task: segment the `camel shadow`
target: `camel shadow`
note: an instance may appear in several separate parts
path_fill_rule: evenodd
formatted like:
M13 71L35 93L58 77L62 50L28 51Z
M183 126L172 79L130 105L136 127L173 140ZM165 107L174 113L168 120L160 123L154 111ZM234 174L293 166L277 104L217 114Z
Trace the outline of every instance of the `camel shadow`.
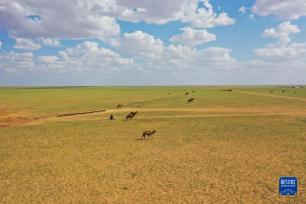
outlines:
M136 141L149 141L149 139L145 139L140 138L136 139L134 140Z

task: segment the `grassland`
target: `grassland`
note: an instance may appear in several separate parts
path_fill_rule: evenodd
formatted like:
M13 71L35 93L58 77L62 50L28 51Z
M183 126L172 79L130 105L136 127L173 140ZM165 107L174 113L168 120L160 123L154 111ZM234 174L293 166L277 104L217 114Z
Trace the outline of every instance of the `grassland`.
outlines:
M0 88L0 203L306 203L306 89L293 89L289 87L272 87L232 87L232 92L219 91L225 87L94 87L22 88ZM283 197L278 195L278 182L279 176L297 176L299 184L298 195L294 197ZM98 110L105 108L106 112L58 118L59 114ZM155 136L149 140L140 140L142 130L158 130ZM122 120L129 111L139 111L135 118L129 121ZM114 109L118 103L124 104L123 109ZM110 114L114 114L116 121L107 120ZM191 103L185 102L192 97L196 99ZM189 95L185 96L187 90Z

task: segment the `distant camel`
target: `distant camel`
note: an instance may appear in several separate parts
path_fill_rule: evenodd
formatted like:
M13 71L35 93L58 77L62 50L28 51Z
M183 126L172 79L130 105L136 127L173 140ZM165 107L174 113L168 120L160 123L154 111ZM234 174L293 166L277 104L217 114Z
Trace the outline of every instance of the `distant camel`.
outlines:
M130 112L126 117L126 120L131 119L133 119L138 112L138 111L134 112Z
M109 120L114 120L114 118L113 114L111 114Z
M195 98L190 98L187 102L189 103L195 100Z
M118 108L118 109L123 107L123 104L119 104L115 107L117 108Z
M189 95L189 93L187 92L185 92L185 95Z
M149 130L145 130L142 135L142 139L145 139L147 135L148 139L149 139L151 135L152 136L156 131L156 130L151 131Z
M282 90L282 93L285 93L285 90Z
M222 90L219 91L232 92L232 89L224 89Z

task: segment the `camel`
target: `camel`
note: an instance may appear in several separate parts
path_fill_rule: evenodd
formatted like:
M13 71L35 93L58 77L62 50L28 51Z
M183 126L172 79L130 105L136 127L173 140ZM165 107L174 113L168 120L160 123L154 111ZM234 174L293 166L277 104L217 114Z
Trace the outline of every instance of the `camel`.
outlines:
M117 108L118 108L118 109L123 107L123 104L119 104L115 107Z
M185 95L189 95L189 93L187 92L185 92Z
M187 102L189 103L195 100L195 98L190 98Z
M151 131L149 130L145 130L142 135L142 139L145 139L147 135L148 139L151 138L149 137L154 135L153 134L157 131L155 130Z
M113 114L111 114L109 120L114 120L114 118Z
M134 112L130 112L126 117L126 120L131 119L133 119L138 112L138 111Z

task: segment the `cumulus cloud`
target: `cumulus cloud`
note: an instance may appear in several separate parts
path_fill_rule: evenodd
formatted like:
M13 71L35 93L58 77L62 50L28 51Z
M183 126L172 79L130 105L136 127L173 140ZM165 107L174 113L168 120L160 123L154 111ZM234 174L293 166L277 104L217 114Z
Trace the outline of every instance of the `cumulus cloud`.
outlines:
M282 23L276 28L270 28L265 30L263 34L264 37L270 37L277 38L280 42L285 43L291 42L290 41L289 35L293 33L299 33L300 31L300 30L297 25L290 24L292 23L288 21Z
M118 19L134 22L138 22L143 21L148 23L163 24L176 20L190 23L193 28L208 28L233 24L234 20L228 16L226 12L215 13L212 6L208 0L166 0L161 3L155 0L138 1L128 0L71 0L69 1L55 0L51 2L46 0L39 1L33 0L2 0L0 3L0 12L1 26L15 36L25 38L35 38L39 37L63 39L68 38L97 38L106 40L120 34L120 28L116 21ZM199 3L204 6L199 7Z
M290 34L299 33L300 31L299 27L296 25L292 24L288 21L282 23L275 28L271 28L267 29L263 32L263 37L270 37L278 39L276 43L268 44L265 48L261 48L257 49L254 50L257 55L261 57L267 57L271 59L275 58L278 59L294 59L302 57L306 57L306 43L291 43Z
M33 70L35 66L34 63L34 57L32 52L18 53L17 53L13 51L11 52L0 54L0 70L4 70L5 72L12 73L17 73L21 71L23 72L25 71L29 71Z
M23 1L25 0L2 0L0 3L0 11L1 27L10 32L10 34L18 37L29 38L43 37L50 38L93 38L106 39L110 37L118 35L120 32L119 26L114 18L109 16L92 12L94 3L98 3L100 1L92 0L88 1L82 0L75 0L67 1L57 0L49 1L45 0L41 1L31 0ZM101 0L101 4L103 4L105 0Z
M269 44L266 48L256 49L255 48L255 52L258 56L265 57L274 58L286 60L284 59L294 59L304 57L306 57L306 43L291 43L284 46L280 46L273 44Z
M136 56L151 57L151 58L155 57L163 52L164 47L163 42L159 39L157 39L153 36L148 34L141 31L136 31L132 33L125 33L115 44L115 46L123 52Z
M306 16L306 1L304 0L256 0L256 1L252 9L253 13L262 16L267 16L271 15L277 17L278 19L287 20L298 19L303 16Z
M177 43L194 46L196 45L200 45L204 43L216 40L216 36L214 34L210 33L206 30L196 30L189 27L186 27L181 29L183 32L182 34L176 35L171 37L170 40L172 42Z
M27 50L36 50L41 48L41 45L37 43L32 41L33 40L22 38L16 38L16 43L14 47L14 48L18 49Z
M39 56L35 57L31 52L21 53L11 52L0 55L0 69L14 71L22 73L30 70L54 72L88 72L103 73L116 70L141 70L145 72L150 72L153 70L173 70L171 71L186 70L215 69L223 69L229 66L229 62L235 62L235 59L230 56L231 50L224 48L219 48L215 47L198 50L189 46L179 45L172 45L166 46L160 43L158 39L154 39L150 35L143 33L136 32L125 36L123 43L128 43L123 46L133 46L128 49L131 58L122 57L120 54L105 48L101 47L95 42L87 41L76 46L60 51L55 55L45 56ZM139 55L145 56L139 59ZM143 45L152 45L146 47Z
M132 59L124 58L117 53L105 48L100 47L98 44L99 43L87 41L74 47L68 48L62 51L59 51L56 55L46 56L42 56L34 57L32 52L20 53L13 52L5 53L0 55L0 70L4 70L8 72L13 72L24 73L29 71L29 70L37 72L49 72L53 73L60 72L72 72L70 73L79 72L93 72L102 73L113 70L121 70L132 67L134 63Z
M45 63L56 63L54 62L58 61L58 57L53 55L51 56L39 56L38 59L40 62Z
M40 38L41 44L45 45L44 46L54 47L58 47L62 44L61 43L58 39L46 38Z
M192 5L186 6L187 10L182 18L183 23L184 22L188 22L194 28L200 28L198 29L205 28L211 28L217 26L226 26L231 25L235 23L235 20L230 17L227 13L223 12L219 13L219 14L214 12L213 7L210 3L209 0L200 0L199 2L203 5L202 7L198 7L191 4Z
M158 57L145 57L138 61L137 56L131 56L131 58L127 58L118 53L102 47L96 42L87 41L76 46L68 48L53 55L35 56L30 52L21 53L13 52L2 52L0 55L0 73L7 73L16 78L18 82L22 84L18 79L22 74L23 78L30 79L31 83L40 83L39 80L43 75L43 84L75 84L74 77L78 78L78 84L128 84L132 85L147 84L209 84L232 83L252 83L291 82L288 77L292 75L293 83L301 82L305 79L296 77L302 75L305 71L306 63L305 56L302 60L284 61L269 61L263 60L239 61L232 57L230 49L218 47L212 47L203 49L199 49L181 44L175 45L163 46L162 50L151 50L150 52L157 52ZM54 80L60 77L60 81ZM32 78L34 74L37 78ZM0 75L1 80L4 75Z
M120 55L108 49L101 47L99 47L98 43L94 42L87 41L73 48L68 48L65 50L59 52L60 60L66 64L64 65L72 65L84 70L88 69L90 70L94 69L95 70L109 70L121 68L124 69L125 66L133 65L133 60L121 57Z

